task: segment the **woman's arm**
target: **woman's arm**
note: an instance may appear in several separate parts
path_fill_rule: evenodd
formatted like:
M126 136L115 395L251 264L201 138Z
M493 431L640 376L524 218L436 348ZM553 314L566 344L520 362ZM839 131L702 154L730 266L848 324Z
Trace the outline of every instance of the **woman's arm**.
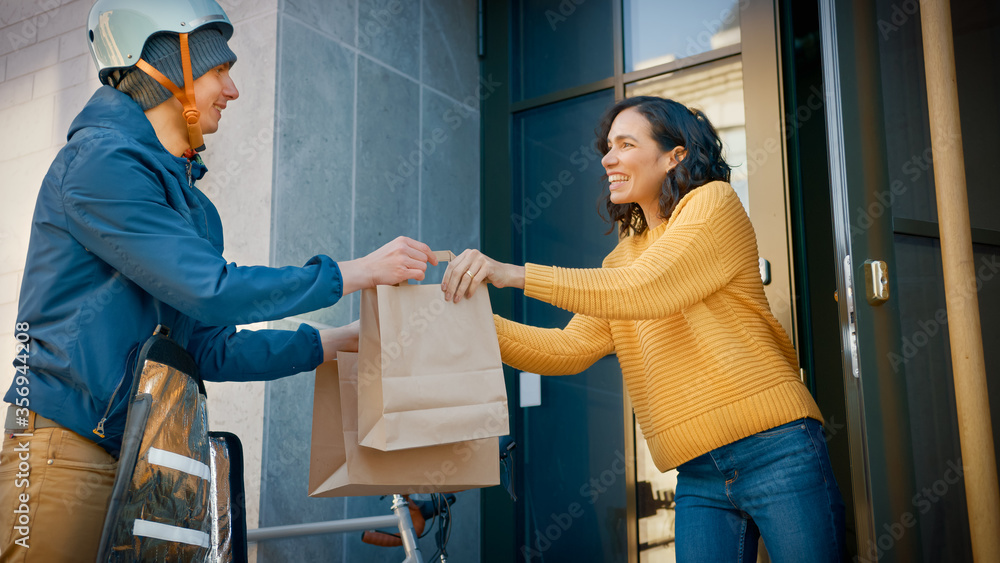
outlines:
M676 227L656 241L636 260L627 266L586 269L571 269L530 264L526 266L525 295L571 311L607 319L632 320L663 318L701 301L725 287L730 278L723 266L712 230L706 223Z
M728 185L722 183L698 188L705 191L687 201L667 230L632 262L625 266L588 269L570 269L529 264L523 267L497 262L474 250L468 250L451 264L442 285L446 298L458 299L475 291L481 280L524 288L526 295L574 312L604 319L636 320L665 317L701 301L726 286L743 263L756 263L756 241L753 229L736 195Z
M528 326L495 316L495 320L503 362L517 369L545 375L566 375L578 373L586 369L598 360L615 351L608 321L576 314L564 329L546 329Z

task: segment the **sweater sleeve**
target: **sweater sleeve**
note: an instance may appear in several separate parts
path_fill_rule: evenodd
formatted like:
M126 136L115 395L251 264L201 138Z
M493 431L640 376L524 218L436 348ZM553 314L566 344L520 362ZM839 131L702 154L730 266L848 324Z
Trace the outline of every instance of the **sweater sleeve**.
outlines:
M525 294L572 312L605 319L638 320L665 317L701 301L724 287L732 279L733 271L721 254L726 251L726 245L742 247L756 243L751 226L734 192L731 201L726 201L727 193L707 188L703 197L694 198L682 209L678 208L676 220L633 262L625 266L593 269L572 269L526 264Z
M615 351L608 320L578 315L573 317L564 329L546 329L528 326L495 316L495 321L503 362L517 369L545 375L567 375L581 372L603 357Z

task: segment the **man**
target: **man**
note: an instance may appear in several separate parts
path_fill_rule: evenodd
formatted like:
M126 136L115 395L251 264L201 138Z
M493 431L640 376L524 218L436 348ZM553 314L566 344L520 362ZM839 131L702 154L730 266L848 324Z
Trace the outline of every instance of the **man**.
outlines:
M438 263L426 245L402 236L363 258L338 263L324 255L313 257L301 268L240 267L224 260L221 221L213 203L194 185L207 171L196 153L204 147L203 135L217 132L226 106L240 95L228 71L237 60L227 43L234 28L215 0L99 0L91 10L87 35L103 84L72 123L67 144L58 154L44 180L36 204L19 305L17 335L24 348L15 364L19 375L4 398L9 404L0 469L0 561L93 561L96 556L122 438L138 347L159 324L170 328L170 336L194 357L203 379L213 381L269 380L311 370L340 350L357 350L358 324L320 331L304 324L295 331L235 331L252 314L271 320L331 306L346 294L367 287L423 278L427 262Z

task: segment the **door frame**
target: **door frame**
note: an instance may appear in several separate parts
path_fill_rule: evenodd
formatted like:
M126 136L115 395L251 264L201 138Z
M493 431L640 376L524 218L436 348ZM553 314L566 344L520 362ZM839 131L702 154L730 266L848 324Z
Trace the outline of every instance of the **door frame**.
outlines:
M898 302L892 300L877 306L866 301L863 263L871 258L895 265L891 213L860 214L852 224L851 210L864 210L889 188L888 178L875 2L843 2L820 0L820 22L836 268L844 387L846 401L858 554L861 561L915 561L920 547L919 528L909 528L880 559L876 539L877 531L898 521L912 507L911 501L915 486L905 377L893 371L888 357L899 349L900 335ZM869 226L858 225L861 218L871 221Z

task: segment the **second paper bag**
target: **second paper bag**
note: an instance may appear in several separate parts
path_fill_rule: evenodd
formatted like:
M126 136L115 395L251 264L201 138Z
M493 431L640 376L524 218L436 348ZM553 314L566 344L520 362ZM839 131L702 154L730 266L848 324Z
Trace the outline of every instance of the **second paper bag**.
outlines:
M446 492L492 486L500 483L498 449L498 438L493 438L391 452L380 451L359 446L357 434L358 409L357 396L357 354L338 352L336 360L321 365L316 369L308 494L315 497L329 497Z
M506 391L494 321L486 287L481 287L472 298L453 303L445 301L439 284L415 285L380 286L362 291L360 316L359 383L359 436L361 445L386 451L505 435L509 433Z

